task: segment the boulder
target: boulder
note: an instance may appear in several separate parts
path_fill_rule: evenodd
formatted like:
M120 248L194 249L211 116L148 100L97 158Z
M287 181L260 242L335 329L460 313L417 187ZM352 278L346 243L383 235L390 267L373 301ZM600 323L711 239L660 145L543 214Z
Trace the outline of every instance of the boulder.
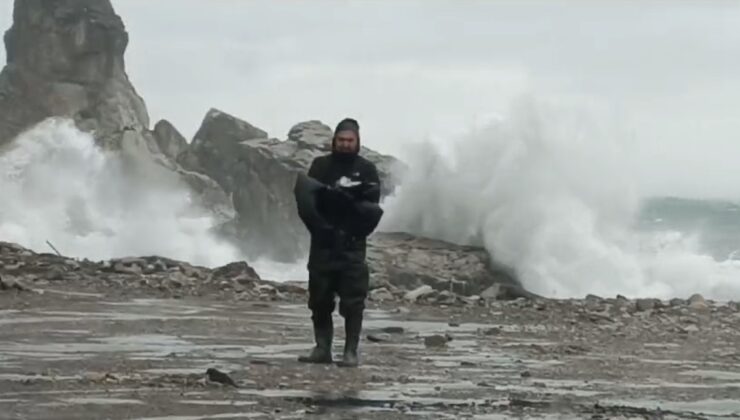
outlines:
M404 299L411 302L415 302L421 298L428 295L433 294L435 291L431 286L427 285L423 285L413 290L408 292L404 295Z
M691 309L700 310L706 310L708 307L707 303L704 298L701 294L695 294L688 298L688 305Z
M212 271L212 276L220 279L221 280L225 279L234 280L245 279L249 281L257 281L261 280L260 277L254 269L245 262L241 261L242 262L234 262L217 268Z
M680 307L685 306L688 304L687 300L679 298L673 298L669 301L669 305L672 307Z
M0 74L0 144L7 143L22 131L51 116L72 117L82 129L93 132L100 143L110 146L120 146L122 134L127 131L143 132L150 125L145 103L128 80L124 64L124 53L128 44L128 35L120 18L115 12L109 0L27 0L15 2L12 27L6 32L4 40L7 53L7 64Z
M515 283L496 283L486 289L480 293L480 298L486 300L513 300L521 298L530 299L544 299L543 297L527 291L518 283L514 282Z
M193 201L217 216L220 223L233 219L234 213L230 198L217 183L198 173L186 170L175 163L176 156L187 148L187 142L169 122L160 120L153 132L149 130L149 115L145 104L130 82L125 71L124 54L128 44L128 35L121 19L115 12L110 0L25 0L15 2L12 27L4 34L8 61L0 74L0 146L13 140L18 134L51 117L72 119L79 129L93 134L97 144L106 149L119 151L131 166L130 175L150 179L183 181L192 191Z
M312 160L316 157L329 152L332 132L329 127L317 121L310 121L297 124L289 131L287 140L270 139L264 131L246 122L217 109L211 109L207 114L187 150L179 155L178 162L187 169L202 173L215 180L231 198L237 215L235 221L222 227L222 233L231 238L252 258L265 257L281 261L292 261L305 255L308 250L309 240L307 232L298 216L293 195L295 179L298 173L307 171ZM395 188L396 182L392 171L399 163L395 158L377 153L363 147L362 154L377 165L383 184L383 193L388 194Z
M159 149L166 157L173 161L175 161L182 152L186 151L188 147L188 143L184 136L167 120L160 120L155 125L153 132L154 138Z
M480 294L496 284L506 285L505 289L522 289L512 270L493 262L485 249L473 246L462 246L443 241L420 237L405 233L387 233L379 232L369 237L367 259L371 277L371 290L389 285L406 290L414 290L425 286L438 291L449 291L454 288L456 293L468 296Z
M394 296L388 289L384 288L378 288L380 289L375 289L370 292L368 298L372 301L378 302L389 301L393 300Z
M640 298L635 301L635 307L636 311L641 312L651 310L656 308L660 303L659 299L649 298Z
M8 291L12 290L19 291L27 291L32 290L19 281L6 275L7 276L0 276L0 291Z

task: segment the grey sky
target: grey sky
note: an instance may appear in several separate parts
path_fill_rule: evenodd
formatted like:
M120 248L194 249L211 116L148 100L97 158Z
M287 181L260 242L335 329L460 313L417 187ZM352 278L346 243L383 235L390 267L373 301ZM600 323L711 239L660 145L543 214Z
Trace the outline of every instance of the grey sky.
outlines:
M740 79L740 1L543 1L328 1L294 2L219 0L114 0L114 5L125 22L131 39L127 55L128 72L134 84L147 103L153 120L168 118L188 137L193 135L208 108L217 107L247 120L283 139L291 124L308 119L320 119L332 125L347 114L360 119L367 146L399 155L407 142L433 136L436 142L450 141L487 115L505 112L513 97L521 93L588 104L614 115L630 138L625 140L645 192L740 199ZM11 22L12 0L0 0L0 26L7 29Z

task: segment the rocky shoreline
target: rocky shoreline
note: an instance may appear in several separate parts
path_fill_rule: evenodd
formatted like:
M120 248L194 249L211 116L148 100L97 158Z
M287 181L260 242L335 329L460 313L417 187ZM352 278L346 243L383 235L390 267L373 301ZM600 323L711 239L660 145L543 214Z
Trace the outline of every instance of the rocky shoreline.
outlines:
M0 277L0 360L0 411L14 418L77 418L148 419L174 415L197 419L245 416L258 419L333 418L401 419L423 415L428 418L729 419L740 415L736 395L740 380L740 308L737 303L706 301L697 296L669 301L615 298L493 300L458 296L453 303L411 290L388 301L370 299L361 347L363 363L359 369L302 365L294 359L312 346L309 314L305 306L305 292L298 285L282 286L255 278L247 266L239 264L191 275L200 285L159 286L154 279L162 279L163 264L178 278L189 267L160 259L123 259L97 263L81 262L79 268L55 255L42 255L34 266L26 259L24 275L4 257ZM239 387L235 389L208 381L204 372L211 366L229 374ZM334 353L340 354L344 335L338 315ZM74 267L59 277L55 262ZM240 277L247 290L239 291L230 284ZM6 257L11 245L1 244Z
M245 262L241 261L214 268L195 266L186 262L155 256L118 258L101 261L71 258L51 253L38 253L13 243L0 242L0 291L32 292L43 293L45 288L106 294L164 298L205 297L232 300L263 300L293 302L304 300L307 295L306 283L301 281L278 282L261 278L257 272ZM629 299L623 296L608 298L590 295L582 299L551 299L527 293L515 286L507 288L496 282L479 294L455 293L445 282L440 289L427 284L419 285L423 280L409 281L409 276L388 277L384 272L380 279L374 279L368 298L372 302L435 306L443 309L453 306L487 307L499 302L514 308L532 308L538 311L549 311L556 307L568 307L573 309L572 313L559 318L557 322L570 323L589 322L602 325L667 316L676 317L675 332L689 332L695 330L698 321L692 314L715 314L728 317L740 311L740 303L706 300L698 293L685 299L675 298L667 300L652 298Z
M407 276L379 277L371 291L362 343L363 365L354 370L299 364L294 359L312 345L305 283L265 281L245 261L211 269L157 256L119 258L96 262L31 251L16 244L1 242L0 247L0 345L0 411L14 418L100 418L149 420L169 416L197 419L250 417L259 419L334 418L400 419L423 415L429 418L730 419L740 415L735 397L740 381L740 303L708 301L698 295L672 300L587 297L580 299L551 299L490 293L501 286L497 282L476 296L435 289L436 281L409 281ZM232 390L208 381L205 370L214 366L234 379L239 387ZM341 319L337 319L335 351L342 351Z

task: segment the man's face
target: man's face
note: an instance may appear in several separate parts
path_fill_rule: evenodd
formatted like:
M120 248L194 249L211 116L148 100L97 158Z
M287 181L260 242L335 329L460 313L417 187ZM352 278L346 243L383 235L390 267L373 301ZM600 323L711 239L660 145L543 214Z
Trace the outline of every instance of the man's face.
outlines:
M335 139L335 148L337 152L344 153L352 153L357 150L358 142L357 134L355 132L348 130L337 132Z

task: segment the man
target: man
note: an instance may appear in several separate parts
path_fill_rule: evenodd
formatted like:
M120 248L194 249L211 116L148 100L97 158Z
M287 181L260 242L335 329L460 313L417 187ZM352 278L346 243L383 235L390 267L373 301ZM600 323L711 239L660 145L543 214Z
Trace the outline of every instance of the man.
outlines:
M360 147L359 125L355 120L347 118L339 123L334 133L330 154L318 157L312 163L307 175L316 186L313 193L316 217L308 217L302 207L307 207L297 195L299 210L302 219L311 234L311 244L308 264L309 276L309 307L311 311L316 345L309 355L299 357L299 361L306 363L332 363L332 353L333 327L332 314L335 308L335 294L340 298L339 311L345 320L346 341L342 360L338 365L344 367L356 367L358 363L358 348L369 281L368 268L365 261L366 253L366 238L376 227L382 213L378 205L380 198L380 182L376 166L359 155Z

